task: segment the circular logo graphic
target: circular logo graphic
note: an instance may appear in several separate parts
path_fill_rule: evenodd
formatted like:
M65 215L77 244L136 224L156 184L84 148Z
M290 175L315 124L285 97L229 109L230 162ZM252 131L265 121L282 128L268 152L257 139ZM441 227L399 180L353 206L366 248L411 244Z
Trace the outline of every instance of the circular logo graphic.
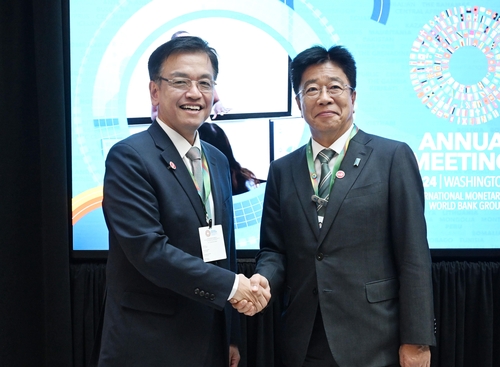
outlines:
M422 28L412 47L410 55L410 75L413 87L419 99L438 117L460 125L474 125L485 123L498 117L500 76L500 16L498 12L478 6L471 7L459 6L442 12Z

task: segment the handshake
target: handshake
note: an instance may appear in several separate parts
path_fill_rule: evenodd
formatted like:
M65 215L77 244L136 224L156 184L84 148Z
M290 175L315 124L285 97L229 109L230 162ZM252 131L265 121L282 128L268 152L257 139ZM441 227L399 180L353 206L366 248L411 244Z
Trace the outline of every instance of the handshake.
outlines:
M255 274L249 279L242 274L238 274L239 280L238 288L233 297L229 300L233 307L239 312L251 317L264 309L270 301L271 295L270 285L267 279L259 274Z

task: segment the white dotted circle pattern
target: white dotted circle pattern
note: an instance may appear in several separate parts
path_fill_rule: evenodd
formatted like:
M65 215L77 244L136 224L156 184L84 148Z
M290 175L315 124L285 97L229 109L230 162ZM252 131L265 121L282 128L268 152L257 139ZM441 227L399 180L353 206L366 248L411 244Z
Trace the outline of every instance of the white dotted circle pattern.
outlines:
M437 15L423 27L413 44L410 56L410 75L413 87L419 99L438 117L460 125L474 125L485 123L498 117L499 113L498 109L500 96L498 88L500 84L500 14L492 10L476 6L471 7L459 6L444 11ZM488 67L486 75L475 84L467 85L462 84L455 80L449 69L450 61L455 51L462 47L468 46L477 47L486 57Z

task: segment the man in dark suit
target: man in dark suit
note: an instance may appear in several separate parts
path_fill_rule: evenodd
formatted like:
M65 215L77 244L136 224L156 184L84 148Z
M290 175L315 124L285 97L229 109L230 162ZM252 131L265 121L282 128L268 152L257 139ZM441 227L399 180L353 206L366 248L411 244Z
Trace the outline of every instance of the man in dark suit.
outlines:
M210 145L200 141L197 130L209 115L213 101L213 90L218 71L216 52L198 37L184 37L169 41L154 51L149 60L151 104L158 106L158 117L146 131L132 136L114 145L108 154L105 173L103 208L109 232L109 252L107 264L107 289L99 367L166 367L204 366L208 367L237 366L240 358L236 344L238 337L238 315L227 300L248 299L256 311L263 308L270 297L269 290L251 284L248 279L236 271L231 184L228 162L222 153ZM191 157L189 151L198 151L199 157Z
M430 255L426 235L423 185L414 155L407 144L368 134L358 129L353 122L354 107L356 98L356 65L352 56L344 47L336 46L327 50L321 47L313 47L300 53L292 62L292 81L298 106L311 131L312 138L308 144L271 164L267 183L261 227L261 248L258 254L255 279L268 278L275 296L280 287L283 291L283 360L286 367L318 366L364 367L387 366L430 366L430 346L435 343Z

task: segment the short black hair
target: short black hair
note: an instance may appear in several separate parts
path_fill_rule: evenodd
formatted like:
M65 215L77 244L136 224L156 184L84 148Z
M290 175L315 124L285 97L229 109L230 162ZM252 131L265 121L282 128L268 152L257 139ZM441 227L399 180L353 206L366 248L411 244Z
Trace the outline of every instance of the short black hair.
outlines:
M198 37L190 36L184 37L177 37L168 41L157 48L151 55L148 62L148 66L149 76L151 81L157 81L161 75L161 68L164 61L172 54L195 53L206 53L210 60L214 71L214 81L217 77L218 73L218 58L215 49L209 46L207 42Z
M354 90L356 87L356 63L351 53L347 49L342 46L333 46L328 50L321 46L314 46L301 52L294 58L291 64L291 81L295 94L298 94L303 74L308 67L312 65L318 65L330 61L334 63L341 68L346 75L350 85Z

